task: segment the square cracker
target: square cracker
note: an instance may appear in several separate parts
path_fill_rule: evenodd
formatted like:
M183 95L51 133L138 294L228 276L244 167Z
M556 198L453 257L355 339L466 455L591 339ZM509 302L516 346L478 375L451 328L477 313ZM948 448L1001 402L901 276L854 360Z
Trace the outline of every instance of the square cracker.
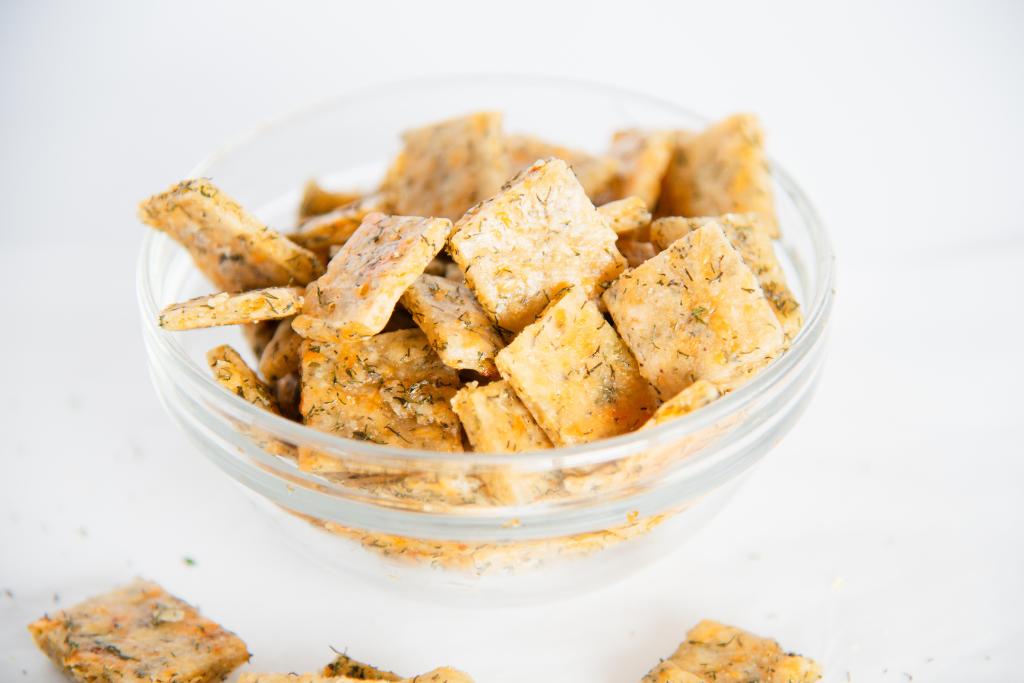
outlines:
M305 289L300 287L274 287L235 293L223 292L169 305L163 309L159 317L159 325L165 329L178 331L217 326L243 324L282 319L294 315L301 309Z
M614 186L616 197L636 196L642 199L648 207L654 207L659 199L663 178L674 151L674 135L667 131L650 131L635 129L614 132L609 154L617 163L618 172Z
M782 351L785 341L784 333L754 274L729 242L720 225L713 223L689 233L658 255L620 277L604 295L604 301L620 333L639 363L641 374L656 387L662 397L672 396L702 377L716 384L732 381L762 364Z
M502 192L473 208L455 226L449 245L453 259L462 269L467 284L490 317L503 329L517 332L532 323L557 292L569 285L579 285L587 296L598 296L627 265L615 247L616 235L597 211L564 160L551 159L537 162L504 186Z
M504 341L471 292L463 283L432 275L422 274L402 295L401 302L425 334L443 362L452 368L472 370L489 377L497 377L497 370L494 364L494 356L504 345Z
M771 178L763 141L764 136L758 119L750 114L738 114L722 120L698 134L684 134L676 137L676 149L664 179L658 214L664 216L714 216L729 213L760 213L772 237L779 236Z
M423 272L426 267L441 250L451 229L450 221L443 219L385 215L372 212L331 261L326 273L307 287L303 312L293 323L294 329L303 336L321 341L337 341L376 334L386 326L402 294Z
M403 134L404 148L388 171L383 188L397 214L444 217L454 221L473 205L495 193L510 175L504 148L501 114L496 112L479 112L408 131Z
M303 345L301 362L302 374L302 392L300 408L305 424L322 431L349 438L402 447L444 451L462 451L459 421L449 404L459 385L457 372L442 363L421 331L413 329L392 332L340 344L324 343L308 340Z
M688 632L686 639L667 661L677 669L698 676L698 680L719 683L747 683L752 680L767 683L812 683L820 679L822 674L820 666L812 660L782 650L776 641L754 635L740 629L704 619ZM652 680L672 681L676 680L687 681L687 678L656 678Z
M581 287L571 287L548 307L537 321L523 330L518 337L497 355L496 362L499 370L554 444L563 445L587 442L624 433L637 428L651 416L658 404L654 390L639 374L636 361L624 343Z
M730 242L739 252L743 260L757 277L763 292L772 306L789 339L794 338L802 325L803 320L799 304L788 286L785 274L775 252L769 230L758 213L728 214L715 217L697 217L693 218L667 217L657 219L651 226L652 239L663 249L673 242L691 231L713 222L720 224Z
M598 206L598 211L617 235L641 231L650 224L652 217L647 205L641 197L630 196Z
M185 681L192 683L208 683L221 680L249 658L246 646L237 636L199 614L195 608L168 593L156 584L140 580L33 622L28 628L37 646L75 681L91 681L166 683Z
M280 415L280 410L273 390L267 385L248 367L237 351L227 345L222 345L210 350L207 354L207 361L215 380L227 390L254 405Z
M505 136L505 144L510 166L510 175L518 173L526 169L539 159L558 158L568 162L588 196L592 198L604 194L615 180L617 168L615 161L611 157L597 156L578 150L550 143L532 136L515 134Z
M235 292L274 286L305 285L323 273L323 266L317 256L267 227L206 179L190 179L177 184L164 193L152 197L139 204L139 216L142 221L168 234L190 252L198 268L221 290Z

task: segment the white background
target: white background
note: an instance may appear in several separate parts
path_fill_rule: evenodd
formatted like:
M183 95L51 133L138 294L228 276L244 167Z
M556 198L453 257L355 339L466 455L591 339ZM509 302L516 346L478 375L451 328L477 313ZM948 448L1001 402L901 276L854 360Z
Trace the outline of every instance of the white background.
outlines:
M674 649L688 627L704 615L736 623L823 661L831 681L1022 681L1018 647L1024 636L1024 423L1023 395L1024 139L1024 3L578 3L515 3L3 2L0 7L0 300L4 310L0 349L0 680L60 680L56 670L34 650L23 627L30 619L138 574L155 578L246 638L255 669L312 670L330 658L329 645L409 674L448 662L468 670L481 683L545 680L629 683ZM145 374L132 274L143 228L133 219L136 201L176 180L211 149L258 123L316 99L365 84L417 75L489 71L573 75L648 91L714 117L747 108L763 118L771 151L805 188L834 234L841 271L830 358L818 397L788 439L759 466L734 504L689 543L631 579L588 596L542 607L479 611L410 602L343 578L286 551L232 482L192 450L162 411Z

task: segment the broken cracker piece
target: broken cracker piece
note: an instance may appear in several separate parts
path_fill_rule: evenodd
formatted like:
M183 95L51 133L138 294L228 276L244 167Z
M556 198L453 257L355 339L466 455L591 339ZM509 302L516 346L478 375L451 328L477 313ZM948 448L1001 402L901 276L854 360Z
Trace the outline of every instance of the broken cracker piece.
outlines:
M605 293L603 298L619 332L639 363L641 374L656 387L662 397L672 396L702 377L716 384L731 381L779 354L784 349L785 339L781 326L755 277L716 222L691 232L656 256L620 277Z
M273 336L260 356L259 365L260 374L270 383L275 383L280 379L290 374L297 372L299 368L300 348L303 338L292 329L290 318L280 321Z
M644 200L636 196L629 196L624 198L606 203L598 207L598 211L617 235L621 235L641 231L651 223L652 216Z
M216 623L201 616L195 608L170 594L155 583L140 580L33 622L28 628L37 646L74 680L82 682L110 681L170 683L174 681L209 683L221 680L250 658L246 646L239 638Z
M501 114L497 112L480 112L407 131L402 135L404 147L388 172L382 188L397 214L442 217L455 220L476 203L496 193L510 174L504 149Z
M458 221L449 240L449 248L454 261L461 267L467 284L485 311L502 329L517 332L532 323L557 292L569 285L579 285L587 296L598 296L627 265L615 247L616 235L597 211L564 161L552 159L537 162L504 186L502 192L476 206Z
M643 427L648 428L690 413L711 403L720 396L719 390L711 383L703 379L699 379L662 404Z
M604 194L616 178L617 164L611 157L597 156L578 150L550 143L533 136L513 134L505 136L505 145L509 160L510 175L516 174L526 169L539 159L556 158L561 159L569 164L587 195L592 198Z
M360 226L368 214L383 211L388 207L384 195L377 193L360 198L353 202L309 219L299 226L298 230L288 235L289 239L322 257L326 254L333 259L332 249L344 244Z
M247 366L239 354L228 345L222 345L210 350L207 354L207 360L216 381L231 393L256 406L277 414L281 414L273 391Z
M630 129L614 132L609 154L617 163L617 175L614 185L616 197L638 196L648 207L654 207L659 199L663 178L674 151L674 136L668 131L648 131L636 129Z
M305 337L322 341L337 341L376 334L387 324L401 295L413 283L442 248L451 230L451 223L446 219L394 216L372 212L332 260L326 273L307 287L303 312L293 322L294 330Z
M190 252L197 266L220 290L236 292L276 286L305 285L323 273L323 265L315 254L303 248L266 226L218 189L208 179L190 179L177 184L164 193L152 196L140 204L139 217L143 222L168 234Z
M645 678L644 683L656 681L683 681L687 683L692 680L719 683L747 683L752 680L766 683L812 683L819 680L822 674L820 666L814 661L795 654L784 652L774 640L762 638L740 629L709 620L703 620L687 633L687 637L675 652L647 676L652 676L661 669L662 678ZM698 678L668 677L677 670L688 673Z
M657 255L658 249L651 242L640 241L629 239L619 239L617 242L617 247L620 252L625 257L630 268L635 268Z
M460 423L449 403L459 384L457 372L442 363L421 331L414 329L397 331L340 344L321 343L307 339L302 348L302 394L300 407L305 424L322 431L349 438L409 448L445 451L461 451Z
M662 216L715 216L730 213L760 213L773 239L779 235L771 178L763 143L763 133L757 118L750 114L738 114L720 121L698 134L686 134L677 137L676 149L664 179L658 213Z
M547 308L536 322L524 329L496 358L498 369L554 444L563 445L587 442L628 432L637 428L651 416L658 404L654 390L639 374L636 361L623 341L580 287L569 288Z
M772 306L789 339L794 338L801 328L803 320L799 304L787 284L785 273L776 255L770 233L759 213L727 214L721 216L688 218L676 217L666 217L655 220L651 228L652 240L664 248L679 238L693 230L713 222L720 224L729 240L757 277L763 292Z
M164 308L159 317L159 324L164 329L178 331L218 326L254 323L269 320L277 320L295 315L302 307L304 287L274 287L232 294L227 292L198 297L184 302L172 304Z
M504 345L504 341L471 292L464 284L433 275L423 274L402 294L401 302L425 334L443 362L452 368L472 370L488 377L497 377L497 370L494 364L494 356Z
M363 195L357 192L333 191L325 189L315 180L310 179L305 185L299 206L298 213L300 220L305 220L313 216L321 215L359 200Z
M329 677L345 677L357 680L380 681L398 681L402 678L394 673L377 668L354 659L345 654L338 654L334 660L324 667L321 675Z

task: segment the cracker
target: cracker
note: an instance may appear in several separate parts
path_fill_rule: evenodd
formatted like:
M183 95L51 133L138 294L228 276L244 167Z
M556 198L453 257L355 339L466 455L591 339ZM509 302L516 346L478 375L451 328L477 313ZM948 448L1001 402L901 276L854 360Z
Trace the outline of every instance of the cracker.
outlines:
M627 239L619 239L617 242L617 248L625 258L630 268L635 268L657 255L658 249L650 242Z
M301 415L299 411L299 405L301 398L301 386L298 373L294 372L279 378L274 385L276 400L283 416L296 421L301 421Z
M310 179L305 185L299 206L298 213L300 220L305 220L311 217L324 214L357 201L362 197L362 193L345 191L332 191L325 189L315 180Z
M581 185L589 197L593 198L605 193L615 180L617 168L616 162L608 156L597 156L578 150L550 143L532 136L514 134L506 136L505 141L506 150L508 155L511 174L518 173L528 168L539 159L556 158L564 160L571 166Z
M663 179L674 151L674 136L668 131L648 131L636 129L616 131L613 136L609 155L616 160L618 169L614 186L616 197L638 196L648 207L654 207L659 199Z
M321 672L323 676L342 676L357 680L388 681L398 681L402 678L394 673L377 668L354 659L345 654L338 654L336 658L326 666Z
M198 297L184 302L172 304L164 308L159 317L159 323L162 328L177 331L227 325L254 323L269 320L277 320L293 316L302 308L304 287L273 287L232 294L227 292Z
M763 133L758 119L750 114L738 114L722 120L698 134L687 134L677 137L676 148L664 180L658 215L692 216L716 216L721 214L754 212L761 214L772 238L779 235L771 178L763 143Z
M333 258L332 248L344 244L360 226L366 217L373 212L383 211L388 207L383 194L378 193L363 197L351 203L305 221L296 231L288 235L289 239L321 256L328 255Z
M688 414L711 403L719 397L720 393L717 387L706 380L700 379L684 389L660 406L644 426L646 428L654 426Z
M461 436L459 422L449 403L458 387L458 373L443 364L431 347L425 335L420 330L401 330L337 345L307 340L303 345L301 413L306 424L322 431L349 438L402 447L444 451L461 451Z
M445 268L444 277L457 282L464 282L465 280L463 271L456 263L448 263Z
M698 676L700 680L718 683L747 683L751 681L762 681L766 683L812 683L820 679L822 674L820 666L812 660L782 650L776 641L754 635L740 629L704 619L688 632L686 639L668 660L676 669ZM685 678L662 678L667 681L680 680L685 681L690 680Z
M262 673L244 673L239 676L238 683L353 683L361 680L374 681L395 681L399 683L473 683L473 679L464 673L447 667L442 667L409 679L387 678L377 679L361 678L346 676L331 676L316 674L302 674L288 673L284 674Z
M140 580L33 622L28 628L37 646L74 680L83 682L104 681L138 681L207 683L220 680L250 658L246 646L239 638L216 623L201 616L195 608L168 593L155 583Z
M656 387L662 397L672 396L700 378L718 384L746 374L783 350L785 339L781 326L750 268L745 264L718 224L712 223L690 233L653 258L619 278L603 297L618 330L638 361L641 374Z
M229 392L256 406L277 414L281 414L273 391L247 366L237 351L227 345L222 345L210 350L207 354L207 360L216 381Z
M388 322L400 297L441 250L451 229L451 223L446 219L392 216L371 212L330 263L326 274L308 286L302 313L293 322L294 329L304 337L325 341L335 341L376 334L382 330Z
M630 196L600 205L597 210L606 220L608 224L618 236L637 231L641 231L651 223L652 216L644 200L636 196Z
M317 256L266 226L218 189L208 179L190 179L177 184L164 193L151 197L140 204L139 216L142 221L168 234L190 252L197 266L221 291L237 292L275 286L304 285L318 277L325 270Z
M401 302L425 334L442 361L450 367L475 371L487 377L497 377L497 370L494 364L494 356L504 345L503 339L465 284L432 275L423 274L402 295Z
M243 337L251 349L255 357L259 358L266 346L270 341L280 321L274 320L268 320L263 322L240 325L240 330Z
M458 221L448 244L454 261L461 267L468 285L485 311L502 329L517 332L532 323L557 292L569 285L579 285L588 296L598 296L627 265L615 246L616 235L597 211L564 161L552 159L538 162L505 185L501 193L477 206Z
M649 418L658 405L654 390L639 374L636 362L624 343L582 288L574 287L566 291L544 311L540 318L497 355L496 362L499 370L554 444L563 445L587 442L632 431Z
M695 218L667 217L654 221L651 228L652 240L663 248L689 232L712 222L720 224L730 242L737 250L744 261L757 277L763 291L782 325L787 337L791 340L798 333L803 321L799 304L787 284L785 273L776 255L773 243L766 225L758 213L728 214L715 217L699 217Z
M403 134L404 148L387 173L383 188L397 214L442 217L456 220L470 207L497 192L503 183L510 175L504 149L501 114L496 112L480 112L408 131Z
M280 321L274 335L260 356L259 365L260 374L270 383L275 383L285 376L298 371L302 337L292 329L290 318Z
M682 670L672 660L668 660L662 662L645 676L640 683L706 683L703 678Z

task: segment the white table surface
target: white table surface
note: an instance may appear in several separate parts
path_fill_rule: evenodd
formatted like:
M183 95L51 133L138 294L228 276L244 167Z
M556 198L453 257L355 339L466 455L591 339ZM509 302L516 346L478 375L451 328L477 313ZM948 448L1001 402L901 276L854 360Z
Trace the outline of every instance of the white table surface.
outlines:
M688 627L705 615L746 627L823 661L829 681L1022 681L1018 647L1024 636L1024 409L1021 351L1024 346L1024 193L1020 188L1024 141L1024 3L738 4L596 3L583 10L556 3L201 3L168 3L2 3L0 9L0 282L5 313L0 345L5 390L0 395L0 680L58 681L61 675L34 649L23 626L37 616L139 574L158 580L243 636L255 654L250 670L311 670L330 659L329 645L410 674L447 662L465 668L481 683L547 681L629 683L674 649ZM258 122L352 86L409 76L470 71L554 73L629 85L715 116L746 108L762 115L772 152L805 187L833 232L841 267L830 354L818 397L789 437L759 466L735 502L687 545L625 582L557 605L484 611L416 603L343 579L286 551L232 482L191 449L158 404L145 372L132 278L142 229L133 218L135 202L179 178L208 151Z

